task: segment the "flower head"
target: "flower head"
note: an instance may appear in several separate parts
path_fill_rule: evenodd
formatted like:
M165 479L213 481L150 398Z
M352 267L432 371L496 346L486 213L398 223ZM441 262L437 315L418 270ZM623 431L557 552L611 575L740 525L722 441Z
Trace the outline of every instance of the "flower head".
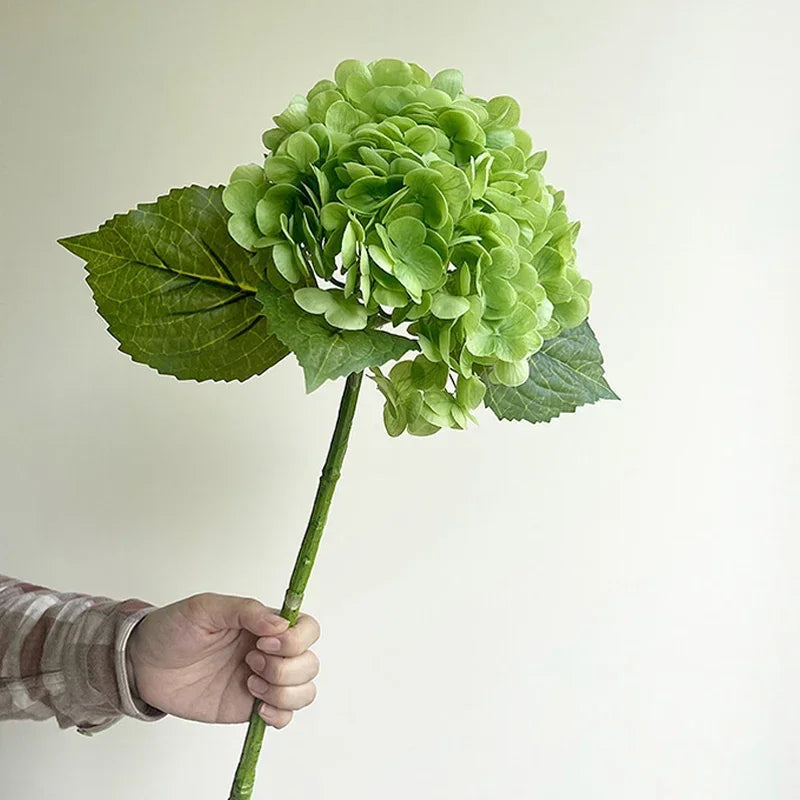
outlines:
M531 136L519 127L520 109L513 97L500 96L487 100L465 93L460 70L446 69L432 77L417 64L383 58L369 64L348 59L337 66L333 80L320 80L306 95L296 95L262 138L268 151L263 164L236 167L223 194L231 237L253 255L269 283L292 293L298 306L310 314L323 315L328 324L347 331L385 325L402 326L418 340L423 354L395 365L386 376L376 367L372 375L386 399L384 418L389 433L430 434L443 427L464 428L486 389L478 376L513 387L528 379L530 356L561 330L578 326L588 315L591 284L576 271L574 243L580 224L568 220L562 192L545 183L541 171L547 154L532 151Z

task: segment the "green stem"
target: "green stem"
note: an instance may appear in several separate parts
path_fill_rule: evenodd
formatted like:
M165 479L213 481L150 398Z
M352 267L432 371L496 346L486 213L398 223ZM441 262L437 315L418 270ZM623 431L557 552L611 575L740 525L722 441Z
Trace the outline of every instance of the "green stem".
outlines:
M308 580L314 563L336 484L339 478L352 424L363 372L348 375L340 404L336 424L303 540L298 554L280 615L289 621L291 627L295 625ZM253 791L256 767L264 735L266 724L258 714L258 707L262 701L256 700L252 709L246 737L228 800L250 800Z

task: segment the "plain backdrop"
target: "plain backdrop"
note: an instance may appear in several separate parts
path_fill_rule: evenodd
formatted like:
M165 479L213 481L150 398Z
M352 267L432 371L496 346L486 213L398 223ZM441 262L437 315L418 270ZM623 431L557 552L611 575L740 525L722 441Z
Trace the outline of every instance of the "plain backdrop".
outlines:
M342 478L303 609L320 620L318 698L283 731L267 731L255 798L488 800L502 796L564 800L794 800L800 796L800 673L798 567L798 271L796 240L800 167L795 3L726 0L507 2L364 2L117 2L5 0L0 11L0 232L2 245L0 297L0 571L59 589L166 603L202 590L252 595L280 607L332 428L342 381L307 396L294 358L243 384L181 383L122 356L96 312L81 261L56 245L56 238L95 229L104 219L186 184L224 184L234 166L262 159L261 135L295 92L305 92L344 58L401 57L435 71L459 66L469 93L518 97L537 148L548 149L547 181L565 189L570 216L582 220L578 267L595 284L590 319L604 352L608 379L623 401L598 403L542 426L499 422L485 410L476 429L390 440L381 427L381 396L366 380ZM0 723L0 797L39 800L225 799L245 727L207 726L171 718L151 725L127 719L91 739L48 723Z

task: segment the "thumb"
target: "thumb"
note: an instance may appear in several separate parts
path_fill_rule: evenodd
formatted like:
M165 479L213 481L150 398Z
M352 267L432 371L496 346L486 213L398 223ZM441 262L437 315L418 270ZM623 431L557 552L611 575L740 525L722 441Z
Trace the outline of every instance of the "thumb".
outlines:
M210 629L217 631L227 629L239 630L244 629L259 637L280 634L289 628L289 622L280 616L277 611L266 606L256 599L210 593L206 593L190 599L195 601L200 614L209 624Z

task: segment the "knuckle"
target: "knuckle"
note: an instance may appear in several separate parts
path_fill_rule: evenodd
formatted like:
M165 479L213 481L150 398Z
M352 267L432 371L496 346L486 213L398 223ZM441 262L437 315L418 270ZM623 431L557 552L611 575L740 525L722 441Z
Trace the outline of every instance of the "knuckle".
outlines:
M248 597L243 599L243 610L248 613L257 614L262 610L262 604L255 598Z
M183 601L186 612L191 618L205 617L207 614L207 610L212 604L216 596L210 592L204 592L195 594L187 598Z
M191 596L186 599L186 604L193 607L196 606L201 606L206 605L209 601L211 597L211 593L207 592L198 593Z
M267 657L267 665L265 670L269 676L269 682L275 684L280 684L286 679L286 662L284 658L280 657Z
M283 645L281 649L282 654L288 657L295 657L301 655L305 650L297 634L294 630L290 630L288 635L283 640Z
M286 709L292 704L289 701L289 694L284 687L274 687L273 685L271 693L272 703L277 707L281 709Z
M267 692L269 687L267 687L267 690L259 691L257 689L259 678L255 675L251 675L247 682L248 689L252 695L256 697L260 697L263 699Z
M313 677L316 677L319 673L321 664L318 656L312 651L308 651L308 656L311 662L312 667Z

